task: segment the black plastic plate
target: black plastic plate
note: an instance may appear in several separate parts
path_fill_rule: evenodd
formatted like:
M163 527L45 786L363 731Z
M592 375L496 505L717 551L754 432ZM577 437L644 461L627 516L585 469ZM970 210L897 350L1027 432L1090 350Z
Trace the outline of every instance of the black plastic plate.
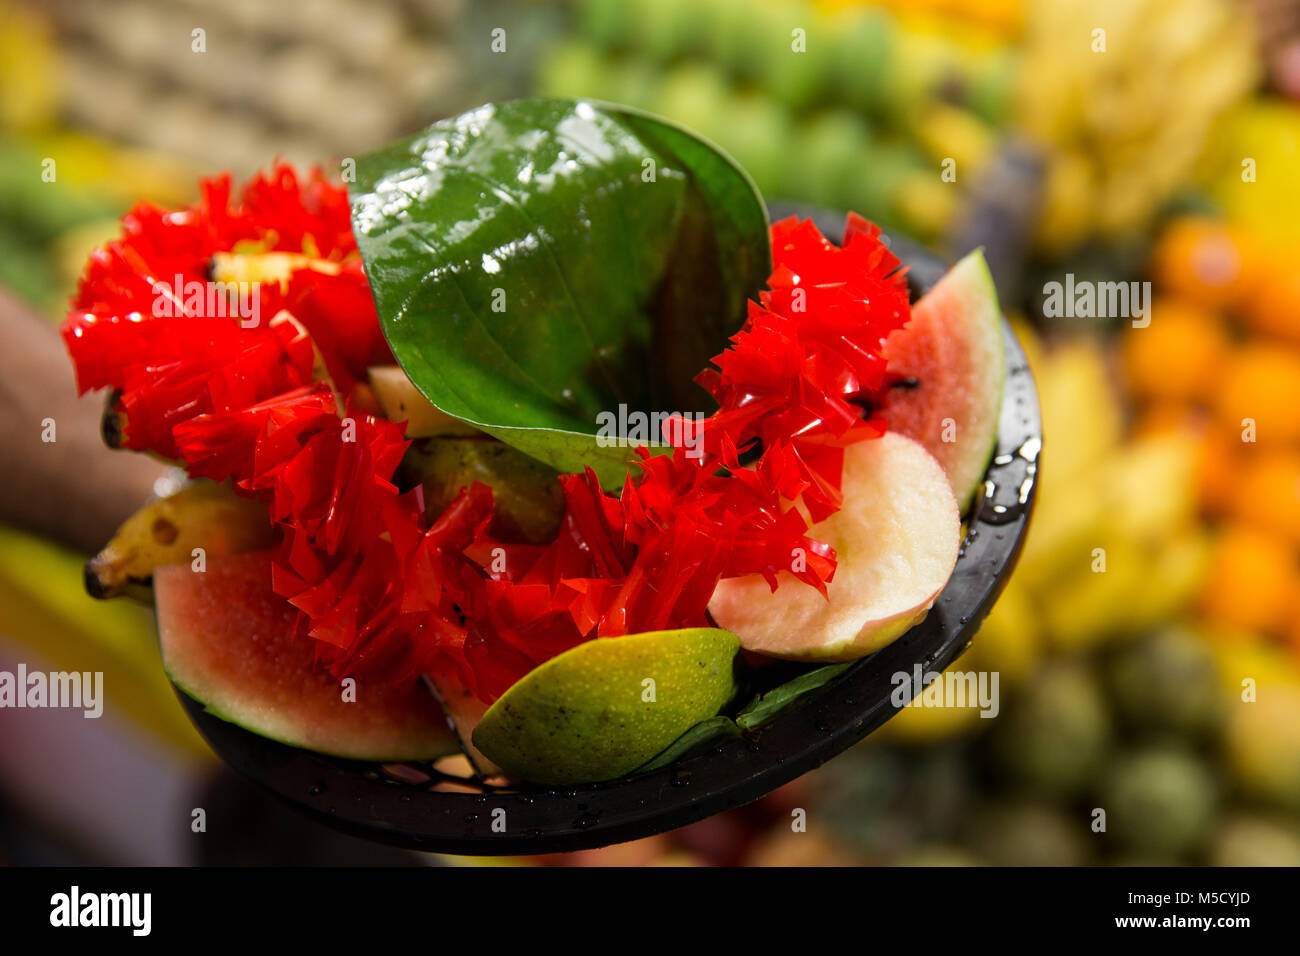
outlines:
M752 801L829 760L876 729L897 711L891 700L896 672L943 671L965 650L1010 575L1022 547L1034 499L1041 424L1036 389L1022 349L1008 326L1005 337L1008 370L997 453L989 469L983 497L976 500L955 572L926 619L888 647L864 659L757 730L663 768L612 782L566 788L523 787L506 791L465 782L479 792L447 792L446 777L413 767L388 767L329 758L267 740L206 713L201 705L177 691L198 731L224 761L305 812L338 829L368 839L418 850L480 855L544 853L579 850L628 841L676 828ZM944 271L944 264L916 245L898 239L890 244L909 267L914 296L930 287ZM824 232L835 239L844 220L813 213Z

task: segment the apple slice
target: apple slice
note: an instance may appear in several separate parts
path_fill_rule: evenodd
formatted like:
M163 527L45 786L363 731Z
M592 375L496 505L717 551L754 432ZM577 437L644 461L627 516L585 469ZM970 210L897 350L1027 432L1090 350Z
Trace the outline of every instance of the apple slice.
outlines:
M786 571L778 572L779 588L773 593L760 574L720 581L708 608L718 626L736 633L743 648L777 658L814 661L844 661L868 655L893 641L924 617L953 572L960 544L960 519L956 500L942 465L916 441L894 432L865 441L846 449L843 476L844 504L840 511L810 529L809 535L836 548L838 564L827 598Z
M384 414L390 421L407 421L406 438L420 438L444 435L473 435L479 432L474 427L441 411L419 392L399 365L373 366L368 371L369 383Z

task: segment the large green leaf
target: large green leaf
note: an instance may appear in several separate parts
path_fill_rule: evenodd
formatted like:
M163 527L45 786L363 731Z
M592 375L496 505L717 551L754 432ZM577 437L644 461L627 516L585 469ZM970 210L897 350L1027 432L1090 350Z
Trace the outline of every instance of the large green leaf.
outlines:
M538 99L491 104L442 122L359 160L353 192L353 225L386 336L407 375L433 404L565 472L592 465L608 487L622 484L631 448L603 446L596 441L600 413L709 410L711 400L692 380L743 321L745 299L755 295L771 270L766 211L750 179L732 160L685 129L628 108L580 100Z

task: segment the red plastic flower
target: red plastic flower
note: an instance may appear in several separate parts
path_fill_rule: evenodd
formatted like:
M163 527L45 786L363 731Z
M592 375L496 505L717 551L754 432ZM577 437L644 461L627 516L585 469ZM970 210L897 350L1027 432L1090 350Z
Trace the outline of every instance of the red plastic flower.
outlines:
M778 570L786 570L824 593L836 567L832 548L807 536L808 523L793 503L801 500L815 522L839 509L844 447L883 434L883 422L863 419L861 400L871 398L885 383L884 339L911 317L906 282L899 260L882 244L878 228L851 214L842 247L834 247L810 222L787 219L771 227L776 267L759 304L751 303L746 326L698 379L717 399L721 408L702 422L675 420L665 427L665 438L679 443L672 456L652 457L641 448L640 474L629 478L619 499L603 494L593 474L562 478L567 512L559 536L542 554L514 553L505 563L524 570L487 584L477 607L465 653L479 679L479 697L491 701L538 663L584 640L642 631L708 625L707 605L720 578L761 573L775 590ZM752 467L741 467L739 449L757 446L763 451ZM471 552L485 565L490 542L479 541Z
M280 536L273 555L272 587L299 609L301 631L316 642L318 659L337 676L365 673L398 683L450 666L483 701L492 701L532 668L582 641L638 631L708 625L707 605L720 578L761 573L775 588L780 569L823 591L835 570L833 550L811 538L799 500L815 522L838 508L843 448L883 432L881 423L863 419L860 403L884 384L883 339L908 320L908 292L898 263L866 221L850 216L842 247L834 247L810 223L789 219L771 227L776 269L742 329L699 379L720 405L703 423L672 421L665 432L679 443L673 454L652 458L646 449L619 497L604 493L592 473L560 477L566 511L556 540L544 546L494 539L492 491L474 483L438 515L426 514L420 489L402 495L391 479L408 446L403 426L373 417L349 399L370 365L391 361L351 233L346 192L316 172L304 179L282 164L248 184L234 203L228 176L203 183L198 204L175 213L140 204L123 218L123 236L92 255L63 331L82 391L111 387L126 418L125 444L181 460L192 476L231 482L240 493L264 500ZM236 284L214 298L214 282L253 282L250 301ZM254 302L261 319L239 311Z

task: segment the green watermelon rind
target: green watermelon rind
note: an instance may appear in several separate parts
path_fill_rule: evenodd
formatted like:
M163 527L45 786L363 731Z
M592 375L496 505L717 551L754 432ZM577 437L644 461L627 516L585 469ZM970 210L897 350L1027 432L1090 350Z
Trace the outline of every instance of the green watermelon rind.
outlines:
M288 735L273 733L260 728L250 721L204 701L201 694L185 684L164 667L169 680L180 690L203 707L205 713L259 736L288 746L338 758L378 763L435 760L443 757L461 754L461 746L449 726L447 739L430 748L396 751L392 752L346 749L330 749L306 744Z

